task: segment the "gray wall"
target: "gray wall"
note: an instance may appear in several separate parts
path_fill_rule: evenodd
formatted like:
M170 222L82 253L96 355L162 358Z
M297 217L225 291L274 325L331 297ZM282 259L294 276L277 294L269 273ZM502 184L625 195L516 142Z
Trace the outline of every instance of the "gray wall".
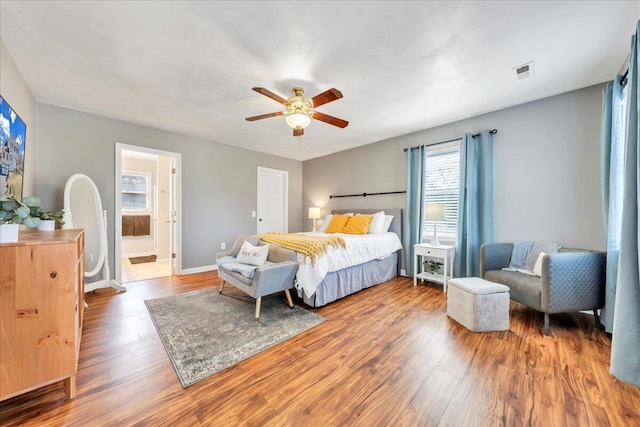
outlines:
M36 102L29 88L1 39L0 40L0 94L5 100L26 124L25 147L25 158L23 182L23 196L36 196L36 135L37 131L36 122ZM41 207L48 207L46 204Z
M62 209L64 185L73 173L85 173L95 182L101 195L103 206L108 212L109 248L110 266L114 266L115 142L181 153L182 159L182 211L183 215L182 234L183 268L195 268L215 264L215 253L220 251L221 241L231 245L238 233L256 233L256 219L251 217L251 211L256 210L257 165L289 171L289 232L301 231L302 221L302 165L300 161L291 160L125 122L45 104L38 104L37 194L43 201L42 205Z
M500 131L494 138L494 241L530 240L553 241L568 246L596 249L604 249L600 178L600 127L603 84L524 104L407 135L304 162L303 167L303 211L307 212L308 206L319 206L327 209L405 207L406 195L373 196L329 200L329 194L351 194L406 190L406 155L402 148L461 137L464 133L496 128ZM312 223L305 216L304 227L310 229Z

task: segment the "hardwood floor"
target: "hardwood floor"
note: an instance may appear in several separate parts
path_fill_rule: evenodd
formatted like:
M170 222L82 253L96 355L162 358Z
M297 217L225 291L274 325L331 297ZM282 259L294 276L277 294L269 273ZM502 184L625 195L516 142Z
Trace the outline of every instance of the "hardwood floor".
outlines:
M1 425L44 425L75 426L174 425L413 426L638 426L640 422L640 389L618 381L608 373L610 337L595 331L590 315L579 314L551 316L551 337L542 335L542 315L512 302L510 331L474 334L446 316L446 296L437 285L421 284L413 288L411 278L398 278L313 311L328 318L323 324L183 390L142 301L220 284L215 272L188 276L156 279L129 285L128 292L119 294L107 289L88 295L80 356L76 398L67 402L60 382L0 403Z

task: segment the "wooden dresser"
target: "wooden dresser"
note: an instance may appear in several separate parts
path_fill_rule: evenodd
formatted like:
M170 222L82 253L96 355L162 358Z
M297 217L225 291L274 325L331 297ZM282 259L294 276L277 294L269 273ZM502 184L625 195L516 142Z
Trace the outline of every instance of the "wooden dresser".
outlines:
M76 391L76 380L84 307L84 230L60 230L52 231L20 230L18 242L0 244L0 401L17 395L62 380L67 398L74 398Z

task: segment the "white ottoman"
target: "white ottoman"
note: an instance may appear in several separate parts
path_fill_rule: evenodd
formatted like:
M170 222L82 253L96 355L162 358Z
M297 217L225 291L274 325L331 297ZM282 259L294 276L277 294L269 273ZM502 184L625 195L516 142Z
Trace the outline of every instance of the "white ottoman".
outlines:
M447 315L474 332L499 331L509 330L509 288L504 285L495 283L479 278L457 278L448 280L447 309Z

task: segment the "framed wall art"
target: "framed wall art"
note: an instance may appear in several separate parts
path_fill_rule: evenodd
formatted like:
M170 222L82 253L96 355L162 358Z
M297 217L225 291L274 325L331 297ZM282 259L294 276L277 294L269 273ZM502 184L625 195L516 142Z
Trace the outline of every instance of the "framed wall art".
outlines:
M0 152L1 156L0 171L0 193L8 193L14 196L17 200L21 200L23 186L26 125L23 121L0 94Z

